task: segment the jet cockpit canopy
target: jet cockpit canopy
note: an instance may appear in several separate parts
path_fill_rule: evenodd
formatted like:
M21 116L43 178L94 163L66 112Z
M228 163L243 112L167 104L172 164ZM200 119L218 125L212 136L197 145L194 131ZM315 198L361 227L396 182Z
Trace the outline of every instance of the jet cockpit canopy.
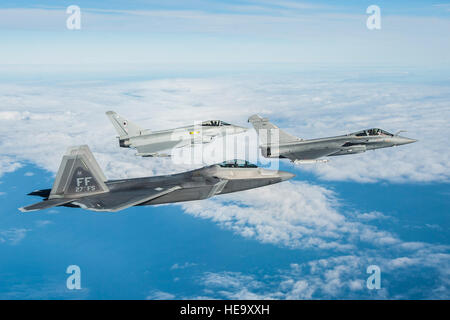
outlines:
M228 168L257 168L257 165L250 163L249 161L237 159L233 159L235 160L230 160L222 162L223 163L217 164L221 167Z
M230 124L220 120L210 120L202 122L202 126L229 126Z
M373 128L371 129L363 130L355 133L354 135L361 137L362 136L392 136L394 135L384 130L377 128Z

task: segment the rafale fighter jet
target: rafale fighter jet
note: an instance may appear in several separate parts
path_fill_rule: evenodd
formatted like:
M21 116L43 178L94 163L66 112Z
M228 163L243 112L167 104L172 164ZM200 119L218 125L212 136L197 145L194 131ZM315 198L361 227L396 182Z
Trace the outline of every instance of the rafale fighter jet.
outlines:
M259 146L264 157L269 158L287 158L296 164L323 162L327 162L328 160L318 158L329 156L335 156L361 153L370 150L402 145L416 142L416 140L389 133L381 129L375 128L339 136L306 140L296 137L285 132L270 122L267 118L263 118L257 115L253 115L248 120L254 127L258 134L260 143Z
M195 170L171 175L115 180L107 180L87 145L69 148L63 158L54 183L52 189L37 190L28 194L43 197L45 200L19 209L24 212L49 208L57 206L78 207L89 210L114 212L134 206L151 205L205 199L219 194L223 194L261 187L281 182L291 178L295 175L288 172L263 169L242 160L235 160L209 166Z
M135 148L137 151L137 156L150 157L167 157L171 155L160 152L174 148L178 148L194 144L209 143L213 141L215 137L241 133L249 130L246 128L230 124L220 120L214 120L204 121L198 125L194 125L171 129L158 131L145 130L125 119L113 111L109 111L105 113L110 119L115 128L118 133L119 145L126 148Z

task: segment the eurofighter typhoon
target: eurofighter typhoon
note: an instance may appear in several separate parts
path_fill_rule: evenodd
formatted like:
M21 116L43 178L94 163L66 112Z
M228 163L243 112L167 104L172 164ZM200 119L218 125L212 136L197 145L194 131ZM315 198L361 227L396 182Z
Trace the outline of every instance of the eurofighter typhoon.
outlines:
M323 162L327 162L328 160L318 158L330 156L336 156L360 153L371 150L402 145L416 142L417 140L412 139L393 134L378 128L373 128L339 136L306 140L297 137L285 132L270 122L267 118L263 118L257 115L253 115L248 120L254 127L259 137L259 147L264 157L269 158L287 158L296 164Z
M109 111L105 113L110 119L119 135L118 137L120 147L129 148L135 148L137 151L137 156L150 157L167 157L171 155L160 152L175 148L179 148L196 144L209 143L213 141L215 137L241 133L247 131L247 128L236 126L220 120L210 120L194 125L159 131L152 131L147 129L143 129L112 111Z
M28 195L44 197L43 201L21 208L23 212L39 210L58 206L77 207L94 211L105 211L114 212L134 206L152 205L204 199L210 198L215 195L224 194L275 184L292 178L294 175L288 172L262 169L244 160L227 161L220 164L205 167L191 171L171 175L115 180L107 180L87 145L69 148L63 158L52 188L32 192Z

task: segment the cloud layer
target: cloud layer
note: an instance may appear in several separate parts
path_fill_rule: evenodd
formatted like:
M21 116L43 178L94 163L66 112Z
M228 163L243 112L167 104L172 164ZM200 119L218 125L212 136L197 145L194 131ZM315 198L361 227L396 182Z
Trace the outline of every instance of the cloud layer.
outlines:
M445 132L448 128L450 87L443 85L429 85L380 81L376 82L364 81L355 76L323 79L301 76L288 76L268 79L250 78L169 79L129 83L51 84L0 84L0 174L13 171L26 162L31 162L53 173L57 170L62 155L69 146L88 143L109 179L171 173L186 170L190 165L174 165L170 159L143 159L134 156L134 151L119 148L115 137L116 133L103 112L112 109L144 127L156 130L180 126L207 119L220 119L244 126L248 116L255 113L267 116L286 131L304 138L338 135L370 127L378 127L394 132L399 129L407 129L410 137L420 139L416 144L334 159L327 165L291 167L292 171L308 170L323 180L357 181L362 183L383 182L448 182L450 177L450 153ZM415 266L429 269L435 280L427 297L448 297L448 248L444 246L402 241L398 236L374 226L373 222L388 217L380 212L346 212L341 206L338 193L319 185L298 181L273 186L214 198L208 200L181 204L186 213L212 221L242 236L279 246L295 249L310 249L340 254L331 258L294 264L265 281L252 274L223 272L210 272L202 275L206 296L230 298L276 298L361 297L365 266L376 260L384 271L407 269L405 279L412 279ZM0 241L12 243L22 240L25 231L17 228L0 232ZM161 291L151 291L148 298L175 298L174 294ZM383 290L376 297L401 297L411 295ZM363 247L368 248L366 253L354 254ZM354 275L356 269L363 273Z
M282 184L244 192L213 198L203 201L190 202L183 204L184 211L198 217L210 219L218 223L224 227L232 230L244 237L255 238L265 243L271 243L296 248L311 248L341 250L345 251L355 249L358 242L365 242L374 245L393 245L399 242L396 237L362 222L357 218L338 212L338 203L333 192L322 187L301 182L288 182Z
M137 175L141 172L152 173L176 170L169 161L158 159L136 159L130 150L119 149L114 138L116 134L103 112L113 109L145 127L157 130L192 124L196 121L219 118L234 124L244 125L249 115L256 113L263 114L290 133L306 138L338 135L372 127L379 127L392 132L402 129L408 130L408 136L418 139L418 143L401 147L367 152L363 154L331 158L330 164L296 167L292 169L312 171L327 180L350 180L364 182L374 182L382 180L397 182L415 182L450 181L450 152L447 146L446 129L450 111L447 104L450 96L450 88L444 85L438 86L381 82L363 82L345 78L337 80L318 81L300 77L286 77L281 79L263 80L249 78L227 79L171 79L132 83L55 86L22 85L0 84L0 132L1 136L0 145L2 156L0 170L5 172L18 165L12 159L32 161L51 171L56 171L61 156L68 146L88 143L97 155L107 174L113 177Z
M450 255L435 253L433 249L428 248L416 253L412 257L386 258L371 256L372 252L359 255L344 255L309 261L305 263L293 263L289 266L273 274L252 275L239 272L207 272L200 276L200 280L204 288L205 295L197 298L233 299L367 299L448 299L449 275L448 266ZM377 290L369 290L366 283L367 279L371 274L366 272L367 267L373 264L375 260L381 271L381 288ZM428 274L423 274L418 270L427 270ZM425 279L425 285L419 279Z

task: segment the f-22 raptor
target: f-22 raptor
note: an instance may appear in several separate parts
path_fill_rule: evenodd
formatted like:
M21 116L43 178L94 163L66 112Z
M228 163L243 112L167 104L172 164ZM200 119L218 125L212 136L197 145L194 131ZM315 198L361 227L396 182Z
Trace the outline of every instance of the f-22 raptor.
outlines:
M205 167L187 172L170 175L116 180L107 180L89 149L87 145L69 148L62 161L52 188L32 192L28 195L44 197L43 201L19 209L24 212L38 210L59 206L76 207L94 211L106 211L113 212L136 206L153 205L186 201L206 199L216 195L229 193L256 188L278 183L291 178L295 175L288 172L264 169L243 160L235 160Z
M249 129L218 120L212 120L204 121L196 125L186 126L167 130L153 131L141 128L137 125L127 120L113 111L108 111L106 113L119 135L119 143L120 147L129 148L133 148L137 150L136 156L151 157L169 157L170 155L162 151L183 147L196 144L203 144L212 142L216 137L221 136L237 134L247 131Z
M288 158L295 164L300 164L322 162L327 162L328 160L319 158L323 157L344 155L361 153L367 150L371 150L402 145L416 142L417 140L404 137L397 134L393 134L378 128L373 128L339 136L306 140L294 136L280 129L266 118L261 117L257 115L253 115L247 120L253 125L259 136L259 147L264 157L269 158Z

